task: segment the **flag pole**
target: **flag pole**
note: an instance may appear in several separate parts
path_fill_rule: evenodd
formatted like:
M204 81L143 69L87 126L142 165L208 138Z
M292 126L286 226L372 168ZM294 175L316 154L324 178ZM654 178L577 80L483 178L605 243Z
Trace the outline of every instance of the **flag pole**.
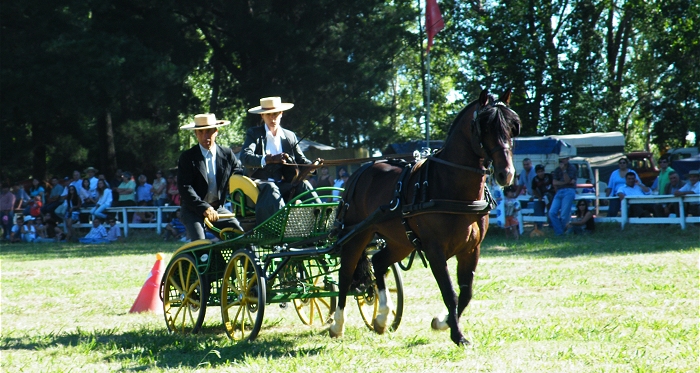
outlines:
M426 120L425 127L426 147L430 148L430 89L431 85L430 64L430 57L429 50L426 54L426 70L427 74L426 85Z

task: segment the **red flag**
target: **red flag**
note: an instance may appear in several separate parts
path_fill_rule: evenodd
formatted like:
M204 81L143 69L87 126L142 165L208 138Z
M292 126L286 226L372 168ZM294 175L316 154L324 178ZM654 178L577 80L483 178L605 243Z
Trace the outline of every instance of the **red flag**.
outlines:
M428 37L427 52L429 52L431 47L433 43L433 39L436 34L444 28L444 21L437 3L437 0L426 0L426 15L425 13L426 30Z

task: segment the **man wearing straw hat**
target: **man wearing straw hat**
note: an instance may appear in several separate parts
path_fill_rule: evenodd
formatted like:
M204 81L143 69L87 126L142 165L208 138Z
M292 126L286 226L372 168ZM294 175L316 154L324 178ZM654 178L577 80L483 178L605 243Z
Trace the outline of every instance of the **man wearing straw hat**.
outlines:
M243 170L238 160L231 149L219 146L215 142L218 132L218 128L230 124L230 121L217 120L214 114L198 114L192 123L181 127L182 130L193 130L198 141L197 145L181 154L178 163L178 188L181 198L181 217L187 231L189 239L193 241L205 238L204 218L208 218L212 222L217 222L220 214L231 214L223 206L227 196L229 177L235 173L241 174ZM243 231L239 223L234 217L218 223L217 227L229 226L238 230Z
M297 174L295 168L286 164L307 165L313 164L310 160L306 158L300 148L295 133L280 126L283 112L292 108L294 104L281 102L281 97L268 97L260 99L260 105L248 110L251 114L261 114L264 125L251 128L247 131L241 154L241 162L249 171L249 176L257 181L260 192L256 206L256 220L258 224L263 222L277 211L283 207L286 201L306 191L313 189L311 185ZM310 171L314 168L309 166L299 171L304 172ZM322 161L317 159L316 165Z

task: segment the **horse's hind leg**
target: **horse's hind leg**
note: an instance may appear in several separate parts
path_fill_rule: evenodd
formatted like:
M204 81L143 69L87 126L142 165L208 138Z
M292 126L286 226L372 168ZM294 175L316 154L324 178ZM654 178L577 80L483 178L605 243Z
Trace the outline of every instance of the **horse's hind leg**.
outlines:
M397 250L401 248L393 242L388 242L387 247L372 256L372 262L378 293L378 298L379 302L376 317L373 322L373 328L376 333L383 334L386 329L388 317L394 306L391 303L391 299L388 295L385 280L385 276L389 266L403 258L399 256ZM404 250L401 252L410 252L410 250Z
M344 333L344 327L346 298L353 280L353 276L359 262L367 245L373 236L373 232L364 232L359 234L344 245L341 250L341 264L338 276L339 278L339 289L338 302L334 316L334 320L329 329L329 333L331 337L342 337Z
M432 247L424 251L430 264L431 270L437 282L443 298L448 313L445 322L451 330L451 339L455 344L464 345L470 343L465 339L459 326L458 299L453 287L450 277L445 256L439 248ZM436 329L436 320L434 319L431 326Z

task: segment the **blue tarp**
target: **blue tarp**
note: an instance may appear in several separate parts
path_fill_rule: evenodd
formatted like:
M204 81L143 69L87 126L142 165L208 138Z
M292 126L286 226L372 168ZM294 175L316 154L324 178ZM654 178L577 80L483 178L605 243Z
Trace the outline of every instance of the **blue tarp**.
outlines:
M568 146L559 140L551 138L537 139L522 139L514 138L514 145L513 154L559 154L561 150L562 146Z

